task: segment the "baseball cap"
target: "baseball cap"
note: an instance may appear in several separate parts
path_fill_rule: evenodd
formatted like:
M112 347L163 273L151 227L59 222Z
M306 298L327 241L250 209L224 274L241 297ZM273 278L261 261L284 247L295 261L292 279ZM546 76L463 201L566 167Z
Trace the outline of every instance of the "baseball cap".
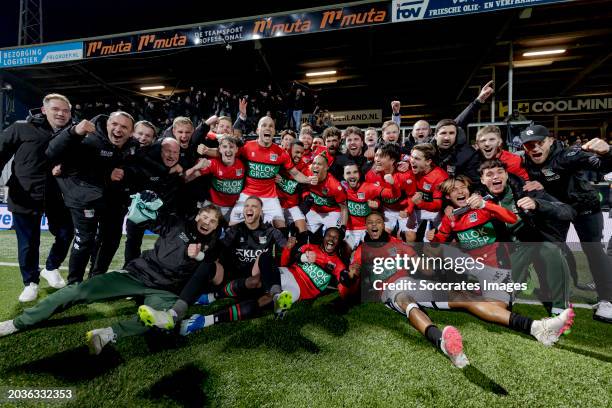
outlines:
M532 125L521 132L520 137L522 143L524 144L528 142L535 141L540 141L549 136L550 136L549 132L547 128L541 125Z

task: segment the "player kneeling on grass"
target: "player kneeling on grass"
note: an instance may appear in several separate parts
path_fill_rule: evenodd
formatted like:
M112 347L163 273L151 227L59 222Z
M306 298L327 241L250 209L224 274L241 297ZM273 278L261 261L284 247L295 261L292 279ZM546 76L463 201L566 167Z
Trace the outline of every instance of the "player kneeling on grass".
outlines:
M283 250L281 262L282 267L278 268L280 279L280 287L282 291L275 301L275 307L276 317L283 317L292 304L298 301L316 298L326 290L329 285L336 285L341 282L343 275L348 274L343 263L338 254L338 248L341 241L341 231L336 227L331 227L326 232L321 245L306 244L296 248L297 239L291 236ZM258 300L247 300L211 315L204 316L196 314L182 324L181 334L186 335L216 323L247 319L256 316L254 312L261 308L262 300L269 302L269 296L264 295ZM176 319L177 314L174 309L167 312L155 310L149 307L141 306L139 313L143 321L150 326L154 325L160 328L171 328L167 324L170 318L168 313ZM224 294L204 294L199 304L209 304ZM231 290L234 296L244 295L247 291L236 292L237 284ZM193 278L190 283L198 285Z
M566 309L558 317L535 320L506 310L506 304L498 301L490 301L466 292L433 293L418 289L420 279L404 270L386 270L381 274L370 274L366 265L362 265L362 253L368 251L377 257L395 258L398 253L406 253L412 257L416 253L397 239L388 235L384 228L384 217L379 213L373 212L366 219L367 233L363 243L354 254L349 271L349 279L357 281L360 276L373 277L393 286L389 285L382 292L381 299L389 308L407 316L409 323L445 354L449 357L454 365L461 368L469 363L464 353L461 335L455 327L447 326L441 331L421 309L426 307L440 309L463 309L486 321L493 322L530 335L545 345L549 346L555 343L561 334L573 324L573 309ZM448 297L446 302L433 301L444 296ZM404 290L400 289L410 287L409 281L416 290Z
M208 305L219 299L230 297L240 300L237 304L208 316L195 315L181 324L181 334L185 335L216 323L248 319L258 315L268 307L273 307L276 314L281 315L292 305L291 292L282 290L280 274L274 256L276 249L284 247L288 242L280 231L270 224L262 222L263 210L263 203L258 197L252 196L245 200L243 210L244 221L230 227L221 241L223 252L220 257L221 264L217 265L217 272L226 275L214 279L228 282L215 292L210 291L211 274L204 271L195 273L182 292L197 295L180 298L188 304L194 303ZM139 314L145 325L169 329L173 328L175 323L182 319L186 308L178 302L173 308L167 311L157 309L144 305L139 308Z
M70 285L50 295L12 320L0 322L0 337L31 328L55 314L77 304L95 302L131 296L143 296L145 304L160 309L165 309L175 304L178 298L177 294L193 274L200 268L209 268L210 263L215 260L220 250L218 246L218 227L223 217L217 206L206 206L200 210L195 219L182 219L171 215L161 220L158 238L153 249L143 252L141 256L126 265L125 270L115 271L93 277L81 283ZM142 334L148 330L136 316L130 320L118 322L109 327L87 331L87 343L92 354L99 354L105 345L123 337Z

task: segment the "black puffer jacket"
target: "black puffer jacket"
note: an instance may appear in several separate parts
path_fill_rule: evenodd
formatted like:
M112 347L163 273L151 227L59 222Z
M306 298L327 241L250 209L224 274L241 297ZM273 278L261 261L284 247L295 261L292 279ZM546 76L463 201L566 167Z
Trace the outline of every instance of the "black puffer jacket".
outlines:
M509 173L507 185L510 189L511 197L511 202L510 206L504 199L505 193L495 197L494 201L513 212L519 216L519 221L510 227L517 240L524 242L539 242L543 241L556 242L562 242L566 240L563 231L566 231L566 225L574 219L576 212L570 205L563 203L543 190L537 190L529 192L524 192L523 188L525 181L519 177ZM516 204L522 197L530 197L538 204L535 210L526 212L519 208ZM485 190L485 194L490 193Z
M0 134L0 172L13 156L15 156L11 167L12 173L8 182L9 190L9 197L8 206L10 211L25 214L38 214L44 211L45 202L51 199L55 201L61 200L56 182L51 174L51 163L45 154L49 142L55 134L44 114L37 114L29 117L24 121L15 122Z
M530 180L539 181L544 187L547 192L561 201L570 205L577 211L578 215L596 213L601 211L598 193L584 175L584 171L591 170L606 173L612 171L612 149L605 155L601 156L586 152L577 147L565 148L558 140L551 148L547 160L538 166L526 155L524 159L524 165L529 175Z
M130 163L134 158L139 146L138 142L131 138L120 148L112 144L107 136L106 123L109 116L99 115L92 119L97 131L83 136L77 135L74 131L74 126L63 130L52 139L46 151L47 156L52 160L62 163L62 174L58 180L66 205L71 208L100 208L105 206L107 202L124 205L129 201L129 189L124 182L113 182L110 177L113 169L122 167Z
M478 170L480 163L480 158L477 151L467 144L467 138L465 133L461 128L457 128L456 142L450 149L442 150L438 148L434 138L431 143L436 147L436 155L434 158L434 162L451 176L464 175L468 177L475 183L480 183L480 176Z
M149 287L178 293L201 264L205 262L214 262L220 253L218 236L215 232L205 237L199 233L193 218L187 219L171 215L164 218L158 230L159 236L153 249L144 251L140 257L130 262L125 269L132 275ZM205 256L201 262L187 256L188 246L193 243L200 243Z

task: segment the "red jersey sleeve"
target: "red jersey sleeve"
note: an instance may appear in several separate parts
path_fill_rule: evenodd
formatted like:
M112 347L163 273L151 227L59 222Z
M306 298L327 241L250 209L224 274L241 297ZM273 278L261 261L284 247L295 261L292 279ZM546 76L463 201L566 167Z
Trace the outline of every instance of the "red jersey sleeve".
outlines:
M445 242L449 241L452 230L452 223L451 219L447 216L443 216L441 223L432 241L433 242Z
M509 224L514 224L518 219L517 215L511 211L494 203L490 201L485 201L485 205L484 208L490 213L492 217Z
M337 180L334 179L332 183L330 183L331 185L330 194L338 204L345 204L347 199L347 196L345 191Z
M508 173L510 173L520 177L524 180L528 182L529 178L528 174L523 167L521 157L505 150L499 158L506 164Z
M432 202L422 202L418 204L418 207L427 211L433 212L437 212L441 210L442 206L442 193L438 188L440 184L448 178L448 174L443 171L437 174L432 183L431 189L432 191Z
M208 167L200 169L200 174L203 175L213 174L216 172L217 168L217 161L213 159L209 159L210 163Z
M294 166L293 162L291 158L287 152L283 150L282 154L281 155L281 162L283 167L287 170L291 170Z

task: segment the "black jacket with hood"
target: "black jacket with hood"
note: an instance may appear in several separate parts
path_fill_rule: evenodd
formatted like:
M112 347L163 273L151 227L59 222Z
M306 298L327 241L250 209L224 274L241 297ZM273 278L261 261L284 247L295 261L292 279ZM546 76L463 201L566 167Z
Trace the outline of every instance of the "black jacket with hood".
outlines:
M153 249L144 251L141 256L130 262L125 268L128 272L149 287L179 293L201 264L215 262L222 251L219 245L219 228L209 235L205 236L199 233L197 226L193 218L185 218L173 215L169 215L161 220L159 228L155 230L159 235ZM200 242L202 246L201 250L204 254L204 259L199 261L187 255L188 245Z
M85 136L75 134L75 126L65 129L54 137L47 148L46 153L50 160L62 162L62 174L57 180L63 194L66 205L70 208L84 209L99 208L104 208L108 202L114 205L126 205L129 201L129 188L124 181L116 182L111 181L111 174L114 168L120 168L132 162L139 147L138 141L130 137L121 148L117 147L110 142L106 128L108 116L104 115L99 115L91 120L97 130Z
M14 157L11 168L11 175L7 183L9 187L8 207L10 211L19 213L32 215L43 213L45 206L54 205L62 205L62 199L55 178L51 175L52 163L45 154L48 145L55 133L44 114L40 113L28 117L25 121L17 121L0 133L0 172L12 157Z
M612 170L612 149L606 154L601 156L586 152L577 147L564 148L561 142L557 141L552 146L546 161L540 165L536 164L526 155L524 159L524 166L528 173L530 180L539 181L547 192L561 201L570 205L577 211L578 215L593 214L601 211L599 195L596 190L586 178L584 172L588 170L606 173Z

